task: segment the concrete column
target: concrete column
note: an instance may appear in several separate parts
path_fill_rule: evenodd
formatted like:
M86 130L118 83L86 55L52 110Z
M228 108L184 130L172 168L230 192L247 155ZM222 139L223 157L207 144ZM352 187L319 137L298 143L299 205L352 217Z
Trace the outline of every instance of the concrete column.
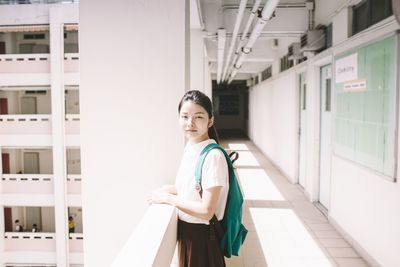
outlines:
M4 210L4 206L2 205L0 205L0 256L4 251L4 241L5 225ZM2 160L0 160L0 178L2 178L2 174L3 169L2 168ZM3 257L0 257L0 266L4 266ZM2 149L0 146L0 158L2 154ZM0 193L2 189L2 186L0 183Z
M80 2L80 88L82 193L84 238L84 266L109 267L122 249L137 225L148 208L147 199L153 189L166 183L173 184L183 149L183 137L178 124L178 102L185 92L187 79L186 50L187 10L186 1L177 0L161 1L157 0L135 1L118 0L110 1L85 0ZM92 12L95 5L97 12Z
M307 103L306 126L306 172L306 187L305 189L306 195L311 202L314 202L318 200L318 194L319 190L318 186L319 172L319 136L320 128L319 130L320 102L319 71L319 67L315 67L313 63L308 63L307 67L306 80L307 92L306 99Z
M203 47L204 55L203 64L204 80L203 78L204 84L204 90L205 94L209 96L212 100L212 82L211 75L209 67L209 62L207 52L205 45Z
M191 65L191 44L190 23L190 0L185 0L184 3L184 10L182 10L182 11L184 15L184 24L183 24L185 43L185 55L184 53L185 61L185 72L184 70L185 77L185 81L184 87L185 85L185 91L186 91L190 90L191 82L191 69L190 71Z
M63 71L64 53L63 46L64 40L63 33L62 10L60 6L50 7L50 44L51 84L51 100L52 122L53 166L54 177L55 221L56 237L57 267L69 267L68 255L68 243L69 241L67 227L67 208L66 185L66 159L65 136L65 116L64 112L65 100L63 76Z
M190 90L199 90L205 93L205 84L204 61L204 47L203 32L199 29L191 29L190 32Z

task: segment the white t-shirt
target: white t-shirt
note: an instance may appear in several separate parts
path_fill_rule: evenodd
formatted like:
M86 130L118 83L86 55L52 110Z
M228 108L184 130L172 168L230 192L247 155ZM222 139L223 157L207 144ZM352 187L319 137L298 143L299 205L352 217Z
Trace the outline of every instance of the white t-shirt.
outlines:
M216 208L215 213L219 221L223 219L224 212L229 189L229 175L228 166L223 152L217 149L213 149L207 155L204 162L202 172L202 180L201 182L203 191L210 188L218 186L222 186ZM196 144L192 144L188 143L185 148L179 169L177 174L175 186L176 186L178 198L185 200L202 202L198 191L195 188L196 183L195 178L195 170L198 159L201 152L209 143L216 143L213 139L209 139ZM190 223L198 223L209 224L208 221L190 215L182 211L178 210L178 215L179 219Z

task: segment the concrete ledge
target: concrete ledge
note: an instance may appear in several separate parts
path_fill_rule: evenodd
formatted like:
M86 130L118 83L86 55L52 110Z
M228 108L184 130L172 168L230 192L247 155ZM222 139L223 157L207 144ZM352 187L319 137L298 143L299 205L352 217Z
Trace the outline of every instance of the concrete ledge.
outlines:
M157 267L170 266L175 250L177 239L177 215L174 207L166 205L156 204L152 204L148 209L144 216L135 230L131 235L126 243L113 263L111 267L139 266L144 267Z

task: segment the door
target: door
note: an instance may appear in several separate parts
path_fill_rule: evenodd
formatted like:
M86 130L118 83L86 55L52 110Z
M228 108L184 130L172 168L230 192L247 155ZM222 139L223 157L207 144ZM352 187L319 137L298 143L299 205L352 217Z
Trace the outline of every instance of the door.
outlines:
M299 145L299 184L304 188L306 184L306 136L305 132L306 126L306 113L307 103L306 99L307 95L306 76L306 73L301 73L299 77L299 127L298 131Z
M22 97L21 100L21 114L37 114L37 110L36 99L35 97Z
M9 154L7 153L2 153L2 173L5 174L10 174L10 161Z
M0 98L0 115L3 115L8 114L8 99L6 98Z
M33 228L33 224L35 224L41 228L42 223L41 222L41 207L26 207L25 215L26 221L25 229L30 230Z
M29 174L38 174L40 173L39 164L39 153L37 152L25 152L24 155L24 173Z
M5 232L13 232L13 228L12 215L12 209L8 207L5 207L4 210L5 229Z
M0 54L4 54L6 53L5 49L6 51L5 46L5 42L0 42Z
M320 123L320 154L319 187L319 202L329 211L330 199L330 189L331 167L331 128L332 86L332 70L331 65L327 65L320 68L320 93L321 97L320 106L320 112L321 116Z

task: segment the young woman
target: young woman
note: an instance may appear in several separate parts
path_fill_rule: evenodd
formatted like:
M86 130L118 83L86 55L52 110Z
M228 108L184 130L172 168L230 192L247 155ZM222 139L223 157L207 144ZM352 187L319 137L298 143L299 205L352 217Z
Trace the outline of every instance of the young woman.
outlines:
M188 142L184 150L184 154L177 175L175 185L164 186L152 193L151 203L165 203L175 206L178 210L178 235L179 267L218 267L225 266L224 256L219 247L219 242L209 225L209 221L215 213L218 220L222 220L224 213L229 187L229 175L228 166L223 153L217 149L211 150L205 159L202 171L202 197L196 188L195 171L197 161L202 150L209 144L218 142L217 135L214 124L214 119L211 100L200 91L188 91L181 100L178 108L180 125Z

